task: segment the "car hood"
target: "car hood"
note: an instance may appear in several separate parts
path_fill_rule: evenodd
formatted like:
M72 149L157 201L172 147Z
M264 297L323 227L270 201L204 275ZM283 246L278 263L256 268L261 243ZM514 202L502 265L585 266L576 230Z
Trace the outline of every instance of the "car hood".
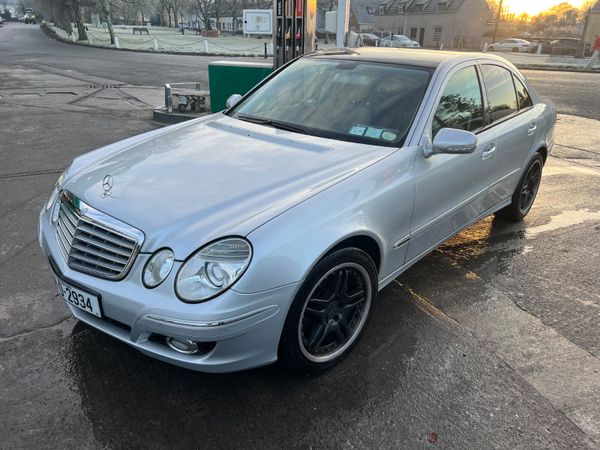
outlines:
M246 235L270 219L308 198L392 153L394 148L339 141L298 134L245 122L220 114L156 131L112 145L75 160L64 187L93 207L143 231L146 237L141 251L150 252L164 246L172 248L177 259L184 259L192 251L211 240L228 235ZM109 174L112 178L111 194L103 196L103 179Z

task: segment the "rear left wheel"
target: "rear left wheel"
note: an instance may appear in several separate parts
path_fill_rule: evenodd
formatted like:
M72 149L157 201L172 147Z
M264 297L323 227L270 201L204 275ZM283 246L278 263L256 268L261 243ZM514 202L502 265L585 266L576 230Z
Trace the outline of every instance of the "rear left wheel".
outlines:
M283 330L279 348L280 357L293 370L304 373L314 373L328 369L342 360L357 343L367 324L377 292L377 270L372 260L364 251L354 248L349 248L336 251L322 259L309 274L292 303Z
M511 204L498 212L497 214L505 218L516 221L522 220L529 212L537 195L541 181L542 173L544 162L543 158L540 153L537 153L530 162L513 195Z

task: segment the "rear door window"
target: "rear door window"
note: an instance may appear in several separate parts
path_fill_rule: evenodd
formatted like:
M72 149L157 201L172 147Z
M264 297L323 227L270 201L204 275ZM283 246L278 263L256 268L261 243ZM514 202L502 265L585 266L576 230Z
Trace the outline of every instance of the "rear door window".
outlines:
M483 127L484 120L482 94L477 72L474 66L470 66L459 70L451 76L443 92L433 119L432 132L433 138L441 128L451 128L460 129L473 132Z
M497 121L518 111L518 104L512 75L508 69L495 65L481 65L483 78L488 100L488 106L489 122L492 123Z

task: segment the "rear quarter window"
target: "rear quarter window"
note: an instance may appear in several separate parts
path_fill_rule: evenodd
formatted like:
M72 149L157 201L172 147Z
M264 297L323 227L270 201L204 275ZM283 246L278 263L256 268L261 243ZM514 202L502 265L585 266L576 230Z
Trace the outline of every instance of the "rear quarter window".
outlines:
M519 109L525 109L534 106L530 95L528 91L522 82L516 77L514 77L515 86L517 94L518 104Z

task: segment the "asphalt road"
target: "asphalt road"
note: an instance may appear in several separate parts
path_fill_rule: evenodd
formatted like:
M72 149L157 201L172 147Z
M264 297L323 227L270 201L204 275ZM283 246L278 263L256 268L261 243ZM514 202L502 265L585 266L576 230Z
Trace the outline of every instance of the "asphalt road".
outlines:
M98 147L159 126L152 121L149 106L123 88L92 89L100 76L127 82L149 69L148 77L177 72L177 67L199 74L209 59L138 54L79 48L49 41L37 29L0 28L0 388L0 448L17 448L407 448L481 449L486 448L598 448L600 444L600 270L600 216L597 199L600 192L600 121L571 116L560 116L556 147L545 168L542 187L533 210L523 223L509 224L492 217L470 227L407 272L381 292L371 325L351 356L338 367L318 377L294 376L278 365L229 375L204 375L160 363L72 319L64 303L56 297L56 289L36 238L36 217L60 171L73 157ZM11 49L10 42L19 47L25 42L40 48ZM152 84L149 78L134 84ZM93 55L76 56L82 50Z
M28 26L8 23L2 31L2 40L0 40L0 53L5 63L22 65L29 67L50 67L66 70L71 70L89 75L123 82L134 85L151 86L161 86L167 82L183 82L196 81L207 83L207 69L209 62L224 59L219 57L150 54L124 51L98 49L60 43L40 33L37 26ZM523 72L540 94L551 98L557 103L560 113L576 115L600 120L600 101L598 97L600 90L600 74L525 70ZM238 58L238 60L248 60L265 61L264 59L248 58Z

